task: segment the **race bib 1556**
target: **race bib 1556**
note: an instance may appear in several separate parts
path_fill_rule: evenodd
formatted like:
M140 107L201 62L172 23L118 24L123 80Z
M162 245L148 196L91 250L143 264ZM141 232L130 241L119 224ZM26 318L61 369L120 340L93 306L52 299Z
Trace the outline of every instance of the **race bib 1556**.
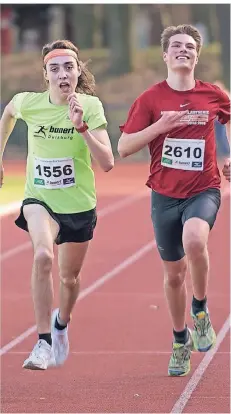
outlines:
M37 187L49 189L53 189L70 187L75 185L75 176L74 163L72 158L47 159L43 158L34 157L34 186Z

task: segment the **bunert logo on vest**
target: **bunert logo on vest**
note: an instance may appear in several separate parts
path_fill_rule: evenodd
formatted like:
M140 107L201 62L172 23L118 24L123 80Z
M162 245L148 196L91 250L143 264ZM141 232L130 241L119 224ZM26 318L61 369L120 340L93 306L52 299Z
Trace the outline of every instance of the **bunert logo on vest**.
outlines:
M48 139L57 140L61 139L62 140L66 140L68 139L72 141L75 130L74 126L70 128L55 127L51 125L50 127L46 127L42 125L37 125L34 130L33 134L34 138Z

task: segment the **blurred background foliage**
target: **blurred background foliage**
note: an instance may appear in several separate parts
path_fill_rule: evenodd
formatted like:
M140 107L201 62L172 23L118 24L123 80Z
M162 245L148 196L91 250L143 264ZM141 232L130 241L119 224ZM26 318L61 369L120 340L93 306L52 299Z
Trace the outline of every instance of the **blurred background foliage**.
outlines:
M1 7L1 47L2 51L1 68L1 106L2 110L15 93L22 91L38 91L45 90L45 85L43 81L41 50L44 44L51 41L64 38L70 40L76 44L80 50L80 57L82 61L89 61L88 67L95 76L97 84L97 94L103 102L109 125L109 132L115 154L118 140L120 134L119 126L126 118L128 110L131 104L141 92L153 84L162 80L166 77L166 68L162 58L162 52L160 46L160 36L164 28L170 25L187 24L192 24L198 28L202 34L205 43L196 70L196 77L209 82L222 81L229 90L230 74L230 5L226 4L128 4L77 4L73 5L33 4L8 4ZM27 148L25 123L18 121L6 151L6 158L25 158ZM145 150L136 156L143 157L147 155Z

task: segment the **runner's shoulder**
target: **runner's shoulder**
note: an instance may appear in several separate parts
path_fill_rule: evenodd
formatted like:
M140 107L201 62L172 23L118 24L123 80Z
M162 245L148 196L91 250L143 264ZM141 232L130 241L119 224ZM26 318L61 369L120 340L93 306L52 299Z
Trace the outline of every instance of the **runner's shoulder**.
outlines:
M200 81L202 80L197 80L197 88L202 89L206 89L207 91L211 91L211 93L213 93L219 96L227 97L229 98L226 92L221 89L218 85L208 82Z
M160 92L161 94L166 88L165 83L166 85L166 81L161 81L163 82L159 82L149 87L145 90L138 96L136 100L146 101L153 97L160 96Z
M23 104L23 106L28 105L30 105L34 103L36 104L39 102L45 100L43 99L47 99L48 91L44 91L46 92L20 92L14 95L14 96L12 99L13 102L20 101L21 104Z
M98 96L85 94L81 93L78 93L78 99L80 103L83 107L86 110L96 106L96 107L103 104L102 103Z

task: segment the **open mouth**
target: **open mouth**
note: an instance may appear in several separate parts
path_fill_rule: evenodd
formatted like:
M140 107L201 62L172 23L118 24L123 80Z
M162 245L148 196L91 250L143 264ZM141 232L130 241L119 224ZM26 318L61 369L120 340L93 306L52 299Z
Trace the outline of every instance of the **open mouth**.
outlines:
M62 84L61 82L59 86L60 88L63 92L68 92L70 89L70 84L67 82L62 82Z
M181 56L177 56L176 59L179 60L185 60L183 61L189 60L189 57L185 55L179 55Z

